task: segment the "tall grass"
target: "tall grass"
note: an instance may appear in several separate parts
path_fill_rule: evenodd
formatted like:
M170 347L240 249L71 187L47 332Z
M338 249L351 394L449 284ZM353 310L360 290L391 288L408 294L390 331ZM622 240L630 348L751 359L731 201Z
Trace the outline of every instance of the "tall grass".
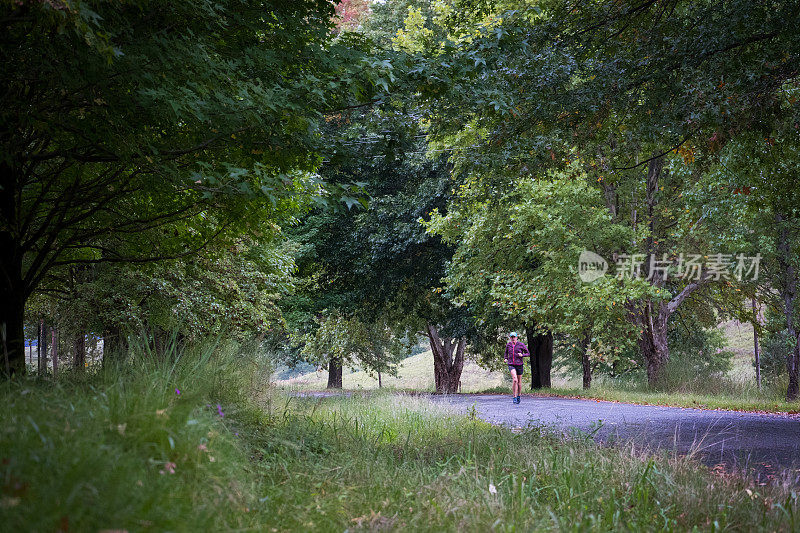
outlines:
M94 374L53 383L33 380L0 385L3 406L0 445L2 484L0 522L7 531L84 531L102 529L208 530L234 528L249 524L245 514L236 511L245 508L255 480L247 468L248 459L229 427L229 421L223 415L240 401L248 389L247 366L231 347L217 344L183 353L173 348L161 359L135 349L124 365L110 365Z
M261 512L271 517L269 525L279 530L341 531L347 529L419 531L646 530L728 529L733 530L791 530L796 528L797 499L790 489L757 487L744 478L715 474L687 458L642 455L633 449L599 448L590 438L578 437L565 442L542 428L530 427L515 432L449 412L425 399L383 394L345 398L309 399L273 397L267 400L259 437L254 441L266 479Z
M632 530L796 529L797 499L790 487L757 487L750 480L714 473L685 458L643 455L631 448L604 448L581 436L565 441L543 428L505 429L453 412L424 398L387 394L355 395L348 398L298 398L260 385L270 374L229 346L218 345L159 358L141 353L132 355L125 365L105 369L85 378L56 383L32 381L2 385L0 529L11 531L92 531L108 529L171 531L343 531L347 530L424 531Z

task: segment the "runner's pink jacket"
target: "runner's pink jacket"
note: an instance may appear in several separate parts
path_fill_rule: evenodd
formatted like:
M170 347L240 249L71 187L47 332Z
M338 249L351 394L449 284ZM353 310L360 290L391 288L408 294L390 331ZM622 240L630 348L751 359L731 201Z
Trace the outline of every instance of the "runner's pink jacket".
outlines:
M505 359L508 364L515 365L519 365L523 364L523 357L529 357L529 351L527 347L524 343L518 341L516 344L509 342L507 343L505 351Z

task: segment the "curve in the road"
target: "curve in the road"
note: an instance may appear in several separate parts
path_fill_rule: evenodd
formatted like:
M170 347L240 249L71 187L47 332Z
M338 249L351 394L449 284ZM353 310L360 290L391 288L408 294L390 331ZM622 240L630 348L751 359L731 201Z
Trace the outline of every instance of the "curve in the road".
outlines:
M753 471L762 479L778 475L794 475L796 481L800 480L800 420L796 416L641 405L591 400L532 396L524 397L519 405L512 404L510 396L464 394L435 397L435 401L449 404L463 411L470 410L474 404L477 415L488 422L522 428L530 424L547 426L561 431L578 430L592 434L599 440L606 443L632 441L651 449L674 450L681 454L694 453L705 463L711 466L721 464L731 469Z

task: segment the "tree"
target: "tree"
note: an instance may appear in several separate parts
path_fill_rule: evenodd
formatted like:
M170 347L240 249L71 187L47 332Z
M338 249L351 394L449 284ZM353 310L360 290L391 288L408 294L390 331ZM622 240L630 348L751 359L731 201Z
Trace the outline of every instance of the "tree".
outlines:
M625 339L631 337L632 326L627 319L626 303L651 291L644 280L620 279L608 276L584 283L578 276L579 257L586 251L608 256L617 249L618 243L636 241L636 234L631 228L613 221L599 197L583 175L579 172L517 181L517 186L499 201L487 202L467 188L445 217L435 212L428 224L429 230L457 246L447 277L448 291L458 305L469 307L483 323L499 312L501 323L536 324L547 331L568 336L580 349L578 354L583 362L584 383L587 388L591 381L590 348L594 347L597 355L612 363L626 347Z
M327 388L342 388L342 368L347 365L357 365L371 375L377 375L381 387L383 373L397 376L397 365L410 348L409 343L398 337L384 323L366 324L355 318L347 318L335 311L323 313L316 321L318 327L311 332L296 339L297 343L302 345L302 352L307 359L318 364L329 363L329 372Z
M739 135L723 148L720 167L721 182L734 191L741 191L735 197L746 208L752 223L747 236L762 257L759 282L763 286L760 292L769 306L783 315L786 331L793 344L787 363L789 378L786 399L795 400L800 393L800 310L796 300L800 278L800 199L795 182L800 168L800 136L798 129L800 108L793 95L797 90L795 82L776 94L772 119L761 122L761 127Z
M740 1L726 4L723 10L709 2L646 2L634 7L601 1L568 6L559 2L517 3L521 9L478 25L477 34L456 43L438 42L414 70L420 75L420 92L429 105L434 145L456 147L450 160L458 171L484 179L487 195L504 194L518 176L546 168L563 168L578 159L601 185L608 210L616 220L628 213L631 227L646 225L650 233L627 254L641 253L677 263L677 253L707 253L715 240L691 235L695 223L677 209L698 193L699 177L712 166L709 160L687 172L680 171L680 159L669 154L677 151L684 161L693 161L697 152L713 153L730 131L750 122L753 111L769 105L774 89L797 74L786 62L800 54L791 34L800 14L796 3L782 2L768 7ZM631 320L640 326L640 349L647 361L649 382L653 385L669 356L667 337L669 319L687 299L710 284L706 274L686 284L667 281L669 271L651 273L646 263L642 272L660 297L647 296L627 303Z
M370 99L378 90L371 73L386 72L390 64L369 59L355 36L329 41L333 6L322 0L290 2L206 2L157 3L142 1L119 4L95 1L3 3L0 19L4 30L0 59L3 99L0 114L0 235L0 323L4 324L9 373L24 372L22 321L26 301L53 270L70 265L149 260L190 255L223 231L247 231L265 219L281 219L286 206L301 195L319 191L311 173L319 164L317 127L325 111ZM165 230L156 241L143 242L135 236L180 223L186 228L176 236Z

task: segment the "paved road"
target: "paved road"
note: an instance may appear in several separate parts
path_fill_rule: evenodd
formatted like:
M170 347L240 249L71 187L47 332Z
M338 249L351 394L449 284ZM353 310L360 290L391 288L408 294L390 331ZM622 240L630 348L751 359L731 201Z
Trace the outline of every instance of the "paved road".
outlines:
M780 473L793 476L795 483L800 483L800 419L794 416L637 405L589 400L548 397L523 397L521 405L512 405L510 396L464 395L433 397L434 401L452 405L465 412L475 405L478 416L488 422L524 428L528 424L543 425L562 431L578 430L593 433L604 444L631 440L650 449L669 449L684 454L695 450L703 462L711 466L721 464L731 469L752 469L761 480Z

